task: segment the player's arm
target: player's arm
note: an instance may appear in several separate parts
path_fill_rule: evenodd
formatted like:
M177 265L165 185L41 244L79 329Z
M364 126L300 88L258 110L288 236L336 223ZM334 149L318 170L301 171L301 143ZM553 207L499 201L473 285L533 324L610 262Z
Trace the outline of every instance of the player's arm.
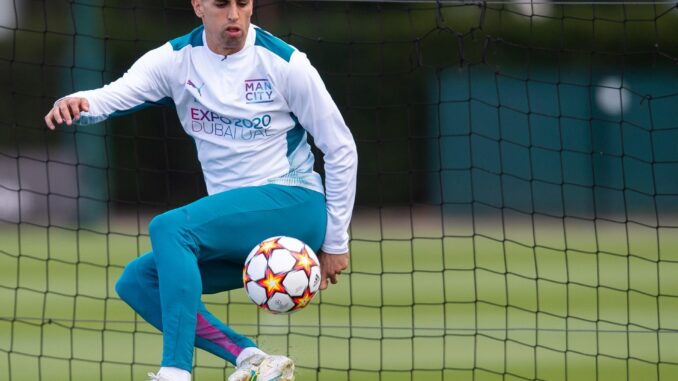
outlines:
M170 96L169 86L165 78L172 51L171 44L166 44L161 47L148 52L137 61L133 65L121 78L99 89L78 92L67 96L56 101L53 107L44 118L48 128L54 129L56 124L91 124L100 122L112 116L139 109L146 105L161 104Z
M337 277L348 265L349 242L348 229L352 214L355 197L357 170L357 152L354 140L339 111L316 70L312 66L304 54L296 52L291 56L286 88L288 104L300 123L314 138L315 145L324 153L325 171L325 189L328 220L325 239L319 254L323 276L321 288L325 288L328 282L337 283Z

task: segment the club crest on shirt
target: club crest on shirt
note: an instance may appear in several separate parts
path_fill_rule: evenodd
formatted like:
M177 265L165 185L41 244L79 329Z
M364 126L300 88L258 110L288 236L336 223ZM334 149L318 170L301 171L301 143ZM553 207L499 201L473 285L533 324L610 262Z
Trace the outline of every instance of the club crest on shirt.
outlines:
M248 104L273 102L274 93L271 82L265 78L260 78L256 79L248 79L244 81L245 99L246 103Z

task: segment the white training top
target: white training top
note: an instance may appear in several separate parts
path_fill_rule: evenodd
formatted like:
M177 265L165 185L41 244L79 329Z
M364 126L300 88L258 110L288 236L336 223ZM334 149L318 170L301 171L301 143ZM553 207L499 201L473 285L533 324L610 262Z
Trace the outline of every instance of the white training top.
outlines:
M355 196L357 165L356 147L350 131L317 72L304 54L260 28L250 25L244 49L227 56L217 55L207 47L202 26L147 53L136 62L123 77L99 89L74 93L70 97L86 97L90 106L89 112L82 114L79 124L99 123L109 117L123 114L156 104L174 104L183 128L195 141L208 193L213 194L240 187L273 184L304 187L323 193L322 179L313 169L314 158L307 140L306 131L311 134L317 147L324 153L326 198L328 223L322 251L335 254L348 252L348 229Z

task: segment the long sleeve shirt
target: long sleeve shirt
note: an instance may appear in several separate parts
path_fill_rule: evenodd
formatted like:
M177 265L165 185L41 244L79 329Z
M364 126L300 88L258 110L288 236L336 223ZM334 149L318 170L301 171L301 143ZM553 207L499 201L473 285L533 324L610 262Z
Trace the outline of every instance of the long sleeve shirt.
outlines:
M145 54L119 79L99 89L78 92L69 96L86 98L90 106L89 111L82 114L78 124L98 123L110 117L136 110L154 104L174 104L183 129L194 139L205 180L208 193L213 194L240 187L273 184L305 187L325 194L328 218L325 240L321 249L331 255L348 252L348 232L355 196L357 165L356 147L353 138L340 113L317 72L303 53L262 29L251 24L243 49L228 56L218 55L208 48L202 26ZM306 134L311 134L317 147L323 152L325 165L325 187L320 176L313 169L314 158Z

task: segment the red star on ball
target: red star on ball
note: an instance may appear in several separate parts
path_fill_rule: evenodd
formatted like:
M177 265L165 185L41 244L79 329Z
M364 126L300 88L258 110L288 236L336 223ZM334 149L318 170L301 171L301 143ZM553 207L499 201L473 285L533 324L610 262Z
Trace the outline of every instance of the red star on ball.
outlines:
M243 276L242 274L243 280L243 284L245 284L246 285L251 279L247 273L247 267L246 265L243 269Z
M294 300L295 305L294 309L299 309L304 307L309 304L312 299L314 295L314 294L310 293L310 291L307 287L304 292L305 293L298 297L293 297L293 302Z
M315 260L311 258L307 251L305 247L304 247L301 252L297 253L298 252L290 252L295 257L296 261L294 266L294 270L304 270L307 276L310 277L311 269L315 264L316 266Z
M259 246L259 250L256 252L262 254L268 259L273 251L273 250L285 248L280 244L279 243L279 237L274 239L263 241Z
M257 282L260 285L266 290L267 298L269 298L276 292L285 292L285 289L282 283L286 273L274 274L268 267L265 273L265 277Z

